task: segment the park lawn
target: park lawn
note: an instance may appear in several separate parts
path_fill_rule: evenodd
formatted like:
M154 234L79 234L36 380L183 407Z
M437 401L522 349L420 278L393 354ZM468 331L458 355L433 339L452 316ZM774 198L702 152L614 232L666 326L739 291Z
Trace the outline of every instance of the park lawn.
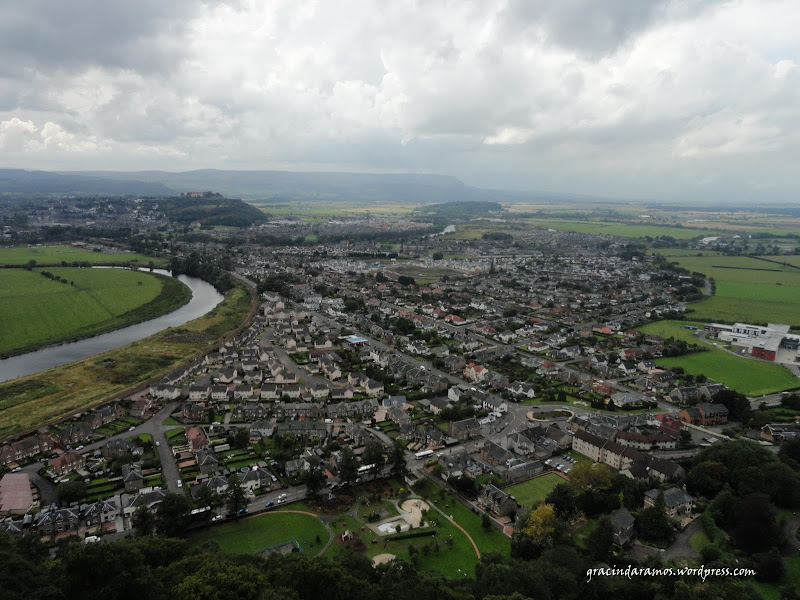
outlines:
M315 516L275 511L241 519L213 527L190 538L192 545L200 547L206 541L216 541L224 552L236 554L253 554L275 545L295 540L301 545L304 551L312 555L318 553L330 537L322 522ZM318 535L321 543L315 542Z
M689 540L689 544L691 548L700 553L710 542L708 536L704 530L700 529L691 536Z
M455 522L465 529L474 540L482 554L493 551L506 555L510 554L511 539L493 527L488 531L483 529L481 516L477 515L455 499L450 498L445 502L449 505L448 509L440 506L444 512L454 517ZM440 505L443 501L437 501L433 504Z
M0 265L27 265L31 260L35 260L37 265L61 265L64 261L68 263L82 262L94 265L111 264L138 263L142 266L148 266L151 260L158 267L167 263L164 259L153 258L140 254L127 252L113 253L96 252L89 250L62 245L55 246L30 246L0 249Z
M503 491L513 496L519 504L529 507L536 506L537 503L544 500L547 495L560 483L565 483L564 479L557 475L550 473L532 479L525 482L507 487Z
M358 513L360 519L367 522L367 516L374 512L382 510L386 513L382 516L380 520L386 519L391 517L398 516L399 513L396 507L389 500L382 500L378 502L371 502L368 507L365 505L366 499L362 498Z
M123 269L48 268L54 276L66 279L68 284L41 276L39 270L0 269L0 302L3 307L3 318L0 322L0 355L20 352L39 346L91 335L124 326L171 311L190 299L192 295L185 285L174 279Z
M760 395L789 389L798 386L798 379L783 366L769 362L737 356L695 337L692 331L686 329L685 325L691 322L675 321L661 321L643 326L638 329L644 333L652 333L665 338L672 337L703 345L708 351L691 353L683 356L655 359L659 366L671 367L680 366L693 375L704 374L711 380L718 382L747 395Z

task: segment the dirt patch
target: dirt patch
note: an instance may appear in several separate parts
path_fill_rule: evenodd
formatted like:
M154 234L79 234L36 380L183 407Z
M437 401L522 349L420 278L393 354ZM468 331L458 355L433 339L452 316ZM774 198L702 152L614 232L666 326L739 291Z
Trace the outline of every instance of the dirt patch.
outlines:
M402 511L410 514L410 520L415 527L419 527L421 525L422 517L422 511L426 511L430 509L430 506L422 500L418 499L408 499L400 507Z
M397 556L387 553L376 555L373 559L373 564L375 565L388 563L396 558Z

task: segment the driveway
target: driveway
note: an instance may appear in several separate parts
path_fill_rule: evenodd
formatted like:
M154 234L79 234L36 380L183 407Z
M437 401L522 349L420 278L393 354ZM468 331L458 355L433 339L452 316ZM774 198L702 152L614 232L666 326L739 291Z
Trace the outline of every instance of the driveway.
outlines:
M681 532L673 543L667 548L663 554L664 560L672 560L682 558L694 560L699 558L699 553L690 546L689 541L692 535L702 529L702 520L697 516L693 521L688 524Z

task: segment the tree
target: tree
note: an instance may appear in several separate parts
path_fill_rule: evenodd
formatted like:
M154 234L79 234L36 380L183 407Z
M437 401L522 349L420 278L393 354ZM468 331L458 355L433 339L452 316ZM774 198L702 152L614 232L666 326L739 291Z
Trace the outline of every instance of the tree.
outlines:
M438 252L438 251L433 253L432 258L435 261L441 260L444 258L444 254L442 252Z
M526 522L522 531L527 536L535 543L541 545L554 533L555 529L554 523L556 519L554 510L552 506L548 504L542 504L531 512Z
M132 523L139 536L148 536L152 534L155 526L155 518L150 508L146 505L140 505L133 514L132 519Z
M159 503L156 509L156 515L158 522L158 531L169 537L177 537L183 533L187 527L189 522L189 515L191 508L185 494L167 493L163 500Z
M729 479L729 475L728 470L724 464L717 462L706 461L693 466L687 474L686 481L687 489L691 494L703 496L707 498L713 498L722 488Z
M373 477L377 477L381 472L382 467L384 463L384 447L382 443L375 440L371 440L366 445L362 460L365 465L371 465L370 471L373 475Z
M399 442L396 441L392 446L389 459L392 464L392 474L400 479L408 473L405 449Z
M305 470L301 474L300 481L305 485L308 495L314 496L321 490L325 483L326 477L323 471L319 465L315 465Z
M86 496L86 486L84 482L80 480L73 480L59 483L56 489L56 498L59 503L67 505L80 500Z
M491 531L492 527L492 523L488 513L484 512L482 515L481 522L482 529L486 532Z
M671 536L672 530L669 520L665 512L664 493L660 492L657 497L653 506L646 508L640 513L636 524L638 533L642 539L654 541L665 541Z
M341 454L341 460L339 470L340 481L345 482L349 485L353 485L357 477L358 466L358 462L350 446L345 446Z
M553 507L558 518L567 520L573 516L577 511L577 494L572 486L568 483L560 483L545 497L545 502Z
M609 467L602 463L591 463L586 461L582 461L575 464L570 474L570 483L577 491L582 492L591 489L601 490L610 488L611 482L611 475Z
M765 551L776 544L779 531L776 520L776 513L768 495L760 493L753 493L742 499L736 511L736 523L733 533L737 546L748 553L756 553Z
M238 474L232 473L228 479L228 487L225 494L227 508L228 506L229 513L238 517L242 509L246 507L247 503L246 493L241 480Z
M591 553L594 560L601 562L608 562L611 557L614 540L613 539L614 528L609 516L603 515L598 521L597 525L593 531L588 536L586 541L587 547Z

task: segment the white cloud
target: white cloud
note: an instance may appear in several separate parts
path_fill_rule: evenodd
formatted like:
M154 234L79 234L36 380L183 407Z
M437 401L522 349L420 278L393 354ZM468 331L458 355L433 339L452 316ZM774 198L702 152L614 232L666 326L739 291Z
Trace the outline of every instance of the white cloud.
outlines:
M664 197L711 193L720 180L764 181L766 172L777 182L777 193L796 193L798 182L786 169L800 158L797 130L800 119L800 48L794 28L800 9L791 3L739 0L695 3L682 0L641 0L634 9L627 0L562 2L384 2L351 0L338 3L246 0L166 5L154 0L131 10L107 7L82 24L58 30L63 11L45 11L38 2L0 8L0 34L7 34L0 47L10 58L0 94L0 161L17 163L29 152L32 168L67 162L81 168L261 168L273 164L366 170L421 170L458 175L474 184L546 188L589 193Z

